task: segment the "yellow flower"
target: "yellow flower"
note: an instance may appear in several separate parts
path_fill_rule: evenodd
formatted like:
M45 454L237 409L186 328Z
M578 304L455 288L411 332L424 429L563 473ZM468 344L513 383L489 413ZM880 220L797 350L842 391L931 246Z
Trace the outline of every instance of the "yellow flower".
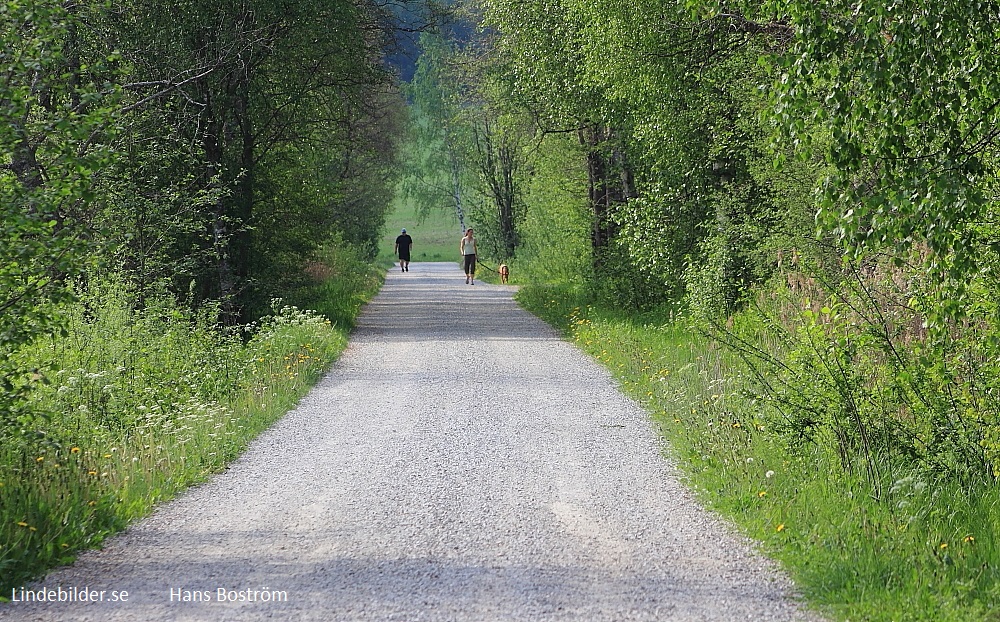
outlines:
M106 459L110 458L113 456L110 454L105 454L103 457Z
M98 472L91 470L86 473L91 476L96 476Z
M33 532L37 531L37 528L32 526L28 526L29 530Z
M783 531L785 529L785 525L784 523L780 523L776 528L776 531L779 532Z
M767 494L767 492L762 490L758 492L758 497L762 498L766 496Z
M963 537L963 542L968 543L972 543L976 540L973 536L969 535L964 538Z
M44 461L44 457L41 456L36 459L36 462L40 463Z
M946 549L948 546L949 545L945 542L942 542L939 546L940 549Z
M68 544L64 543L60 545L62 546L60 547L64 548L68 548L69 546Z
M92 506L90 507L96 506L96 501L89 501L88 504L88 506Z
M17 525L23 527L28 527L28 523L21 521L23 522L18 522Z
M70 449L71 453L75 454L80 452L80 448L78 447L74 447Z

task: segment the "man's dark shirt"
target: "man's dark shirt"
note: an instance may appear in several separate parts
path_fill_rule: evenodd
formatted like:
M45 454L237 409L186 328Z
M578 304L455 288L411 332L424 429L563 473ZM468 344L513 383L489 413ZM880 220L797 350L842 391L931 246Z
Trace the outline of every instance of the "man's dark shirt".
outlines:
M402 259L409 260L410 248L412 244L412 238L407 234L402 234L397 237L395 242L398 247L399 258Z

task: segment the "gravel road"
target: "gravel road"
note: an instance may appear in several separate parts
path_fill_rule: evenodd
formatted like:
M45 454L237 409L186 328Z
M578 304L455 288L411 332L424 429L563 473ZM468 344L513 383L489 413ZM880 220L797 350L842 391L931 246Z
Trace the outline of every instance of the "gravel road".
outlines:
M104 601L0 604L1 620L199 620L434 621L815 620L794 602L790 583L743 538L700 507L680 483L642 409L621 394L608 374L539 320L515 306L512 288L481 284L467 285L456 264L415 262L408 273L390 272L383 291L364 311L344 356L299 406L257 440L229 470L167 504L99 550L83 554L75 565L54 573L32 589L104 591Z

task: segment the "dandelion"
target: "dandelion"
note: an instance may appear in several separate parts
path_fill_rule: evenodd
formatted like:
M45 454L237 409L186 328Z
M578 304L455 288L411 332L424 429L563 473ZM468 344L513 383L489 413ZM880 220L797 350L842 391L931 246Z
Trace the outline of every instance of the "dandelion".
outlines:
M942 542L939 546L939 549L943 550L947 548L948 548L948 544L946 542Z
M112 457L112 455L110 454L105 454L104 453L103 458L108 459Z
M768 479L772 478L775 474L776 473L772 470L768 470L765 474L765 477Z
M17 522L16 524L21 527L27 527L29 526L28 523L21 521L22 522Z
M96 501L92 501L94 500L88 502L88 506L92 507L96 506Z
M80 452L80 448L78 447L72 447L70 451L72 452L70 453L76 454Z
M91 470L86 473L90 476L95 476L99 473L95 472L97 471Z
M29 526L28 529L33 532L36 532L37 530L37 528L33 526Z
M745 459L747 464L751 464L754 462L754 458L753 457L749 457Z
M763 490L762 490L758 492L758 497L761 498L765 497L767 494L767 492Z
M975 539L972 535L968 535L963 538L963 542L968 543L975 543Z
M785 528L785 524L783 523L781 523L777 525L776 530L778 532L782 532Z
M36 458L36 462L40 463L44 461L44 457L42 456L38 456L40 457Z

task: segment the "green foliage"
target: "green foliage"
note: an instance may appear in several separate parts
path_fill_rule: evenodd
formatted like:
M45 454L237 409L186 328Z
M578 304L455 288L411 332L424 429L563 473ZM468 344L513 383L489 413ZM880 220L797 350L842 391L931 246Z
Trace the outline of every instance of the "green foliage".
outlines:
M472 149L471 128L460 119L460 96L457 83L450 66L455 54L453 47L440 33L424 32L420 37L421 52L414 77L406 90L411 103L410 112L411 144L407 154L407 173L403 182L405 197L416 205L419 217L424 218L432 211L446 207L454 211L462 233L467 227L465 220L470 191L472 171L468 162Z
M803 149L812 147L812 124L819 124L832 138L825 155L833 170L824 182L821 224L838 235L850 255L857 258L890 251L897 260L914 260L924 266L943 290L929 318L935 326L963 312L966 278L981 269L982 259L993 260L992 236L975 225L992 217L989 183L996 175L997 129L1000 125L998 61L994 53L995 16L1000 7L994 2L892 2L862 6L853 2L813 3L781 0L769 4L777 15L790 16L797 34L788 52L777 56L774 117L786 135Z
M523 172L526 212L523 224L516 272L529 281L571 283L581 285L589 281L592 267L592 250L590 240L590 220L584 183L586 179L586 171L583 165L583 150L576 139L565 136L556 135L545 140L534 155L529 169Z
M82 59L77 44L80 37L81 13L100 13L103 4L84 9L49 1L33 3L5 3L0 9L0 45L6 59L0 82L0 430L29 416L24 409L25 397L39 377L35 370L18 367L10 358L13 351L61 327L56 305L72 298L64 281L85 267L86 254L92 247L93 234L90 207L93 197L93 179L107 162L111 152L101 140L111 133L112 110L119 91L106 82L110 57Z
M764 319L750 322L751 330L720 331L719 338L744 355L761 380L761 398L775 414L775 426L793 445L812 444L828 452L843 468L869 480L875 499L883 496L882 485L900 473L916 472L965 486L991 486L996 483L998 459L997 435L1000 407L995 398L998 376L995 361L996 328L992 324L952 331L951 335L935 337L928 330L919 309L934 299L905 287L900 271L875 274L858 271L848 280L840 281L834 294L822 302L813 302L787 290L757 309ZM823 289L813 284L813 294L821 297ZM769 348L757 345L770 339Z
M756 62L765 47L724 24L691 21L684 6L650 2L551 2L511 3L498 0L486 3L485 24L499 31L494 45L507 82L501 79L494 105L523 110L542 134L576 129L589 174L582 182L590 192L595 287L620 302L647 307L708 287L698 302L703 313L725 313L743 299L742 290L766 279L774 262L778 215L777 198L762 182L761 171L773 161L759 114L770 103L760 86L770 80L766 69ZM721 258L718 248L726 248L724 269L706 267ZM810 206L799 204L793 210L812 214ZM704 277L709 274L724 281L710 284ZM815 178L799 182L811 191Z

